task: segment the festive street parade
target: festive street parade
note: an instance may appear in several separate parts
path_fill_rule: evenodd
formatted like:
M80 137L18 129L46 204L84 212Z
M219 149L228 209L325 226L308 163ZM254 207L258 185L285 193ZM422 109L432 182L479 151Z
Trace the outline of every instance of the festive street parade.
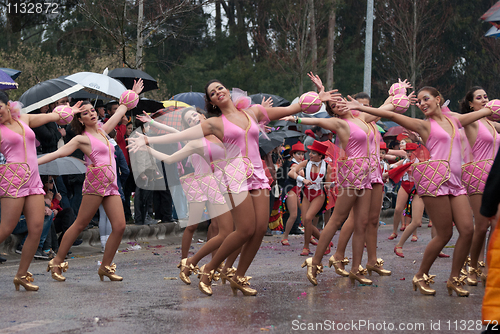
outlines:
M34 332L39 333L223 333L227 332L492 333L500 332L500 234L495 228L500 216L500 93L497 82L500 72L500 1L369 0L365 2L301 0L222 0L198 1L140 0L65 0L40 3L30 0L0 0L0 144L0 297L5 307L0 316L0 333Z

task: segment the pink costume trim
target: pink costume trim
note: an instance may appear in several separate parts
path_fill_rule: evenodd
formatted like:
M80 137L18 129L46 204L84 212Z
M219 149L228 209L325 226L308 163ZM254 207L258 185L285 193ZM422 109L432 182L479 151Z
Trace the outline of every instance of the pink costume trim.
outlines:
M90 158L90 164L88 165L82 191L82 195L95 195L103 197L113 195L120 196L117 185L116 170L116 162L114 158L114 148L107 139L106 135L102 135L106 140L106 144L103 143L88 132L85 132L90 141L92 150L90 156L90 157L85 157L88 163ZM105 159L106 154L109 156L109 160Z
M370 127L368 127L368 133L362 130L361 128L351 121L346 120L350 128L350 134L347 146L345 150L347 158L337 160L338 164L338 171L337 175L339 188L356 189L356 190L367 189L372 189L370 177L370 164L368 140L369 140Z
M486 182L492 166L499 145L497 145L498 139L496 130L492 124L488 121L487 121L493 130L493 136L487 127L480 121L478 121L478 132L476 140L472 149L473 153L474 161L462 165L462 182L469 196L479 194L483 194Z
M11 118L18 123L23 131L21 135L8 128L7 126L0 124L2 139L0 145L0 150L5 156L7 163L0 165L0 197L15 198L19 198L34 195L44 195L43 186L39 175L35 143L35 134L26 124L16 117Z
M466 191L461 182L460 177L460 172L457 168L461 166L461 141L460 136L456 136L457 130L457 125L446 116L447 120L453 128L453 132L451 137L435 120L429 119L431 126L431 132L426 144L431 154L431 160L412 164L413 175L417 192L419 196L428 196L433 197L449 195L456 196L465 195Z

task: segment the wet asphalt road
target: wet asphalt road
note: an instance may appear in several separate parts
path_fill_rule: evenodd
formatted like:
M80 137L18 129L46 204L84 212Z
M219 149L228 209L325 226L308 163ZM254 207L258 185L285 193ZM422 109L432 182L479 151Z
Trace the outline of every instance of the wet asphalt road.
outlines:
M386 240L392 230L392 225L380 227L379 235L378 256L385 260L385 268L392 270L394 275L387 277L373 276L374 286L351 286L349 279L336 275L333 269L327 267L319 277L319 286L313 287L306 278L306 270L299 267L305 258L298 255L303 247L301 236L290 236L291 247L281 247L279 235L266 237L247 275L253 276L252 287L259 291L256 297L233 296L229 284L215 283L213 297L204 296L197 288L198 279L191 275L193 283L190 287L179 280L176 266L180 258L180 236L140 243L143 249L116 254L117 273L125 277L123 282L100 281L97 274L98 262L101 258L100 247L73 247L73 253L80 255L70 261L66 282L55 282L46 271L47 261L35 261L29 268L41 290L37 292L15 291L12 281L18 265L17 256L9 256L9 261L0 266L0 300L2 304L0 315L0 333L278 333L350 332L363 333L480 333L481 305L484 292L483 286L465 287L471 292L470 297L447 296L446 283L451 265L451 258L437 259L430 273L437 275L433 288L437 289L436 297L424 296L412 290L411 280L417 269L426 244L430 238L430 229L425 225L418 230L419 242L407 242L404 249L405 259L394 256L393 249L397 241ZM457 231L444 252L451 255L457 235ZM131 245L122 244L119 250L124 250ZM325 256L322 264L327 264L329 256ZM347 257L352 254L349 243ZM194 244L194 251L201 246ZM336 245L338 233L333 240Z

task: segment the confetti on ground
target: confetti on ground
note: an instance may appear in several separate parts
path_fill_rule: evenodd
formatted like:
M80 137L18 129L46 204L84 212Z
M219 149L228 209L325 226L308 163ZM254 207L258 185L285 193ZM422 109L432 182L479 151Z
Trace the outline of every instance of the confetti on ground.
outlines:
M405 280L404 276L403 278L399 279L401 280Z
M164 280L177 280L177 277L164 277Z

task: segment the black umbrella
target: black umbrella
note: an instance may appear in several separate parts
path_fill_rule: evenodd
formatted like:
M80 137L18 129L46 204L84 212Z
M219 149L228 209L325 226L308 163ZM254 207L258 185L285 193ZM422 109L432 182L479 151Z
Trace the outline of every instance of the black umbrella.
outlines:
M138 105L134 109L130 110L131 114L134 115L142 115L142 112L145 111L149 113L153 113L159 110L164 108L164 106L162 102L157 101L145 98L140 98Z
M174 95L171 99L171 100L180 101L188 104L192 106L197 107L203 110L205 110L205 94L200 92L187 92L185 93L181 93Z
M254 94L249 96L254 104L260 104L262 103L262 99L264 98L267 100L270 96L273 100L273 107L280 107L289 106L290 104L291 103L287 100L279 96L271 94L261 93L257 93L259 94Z
M275 137L277 136L271 137L270 135L272 134L268 134L269 138L270 139L266 139L262 134L259 138L259 148L262 152L260 153L267 154L270 152L275 148L283 144L283 138Z
M112 77L122 82L128 89L132 89L135 80L139 79L139 78L143 80L144 86L143 93L149 91L158 89L158 84L156 80L150 75L140 70L128 68L118 68L109 72L108 76Z
M290 129L289 130L288 127L280 129L278 131L274 131L269 135L275 136L279 136L284 138L282 139L294 137L299 137L303 135L301 132L295 131Z
M22 94L19 100L25 107L21 110L25 113L38 109L44 106L58 101L58 100L84 88L85 87L68 79L60 78L56 78L39 83L32 87Z

